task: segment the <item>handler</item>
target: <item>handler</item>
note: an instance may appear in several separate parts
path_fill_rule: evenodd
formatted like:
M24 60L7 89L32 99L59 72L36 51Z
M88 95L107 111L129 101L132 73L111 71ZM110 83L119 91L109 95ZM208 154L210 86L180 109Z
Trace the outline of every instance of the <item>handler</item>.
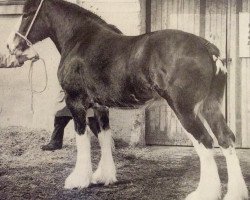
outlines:
M57 111L55 115L54 122L54 130L52 134L50 142L46 145L41 146L42 150L46 150L50 151L62 148L64 131L65 128L68 123L72 118L72 116L70 112L66 106L65 105L62 109ZM19 67L21 66L20 59L19 62L18 62L14 55L4 55L0 53L0 68L14 68ZM24 57L22 62L25 62L25 58Z

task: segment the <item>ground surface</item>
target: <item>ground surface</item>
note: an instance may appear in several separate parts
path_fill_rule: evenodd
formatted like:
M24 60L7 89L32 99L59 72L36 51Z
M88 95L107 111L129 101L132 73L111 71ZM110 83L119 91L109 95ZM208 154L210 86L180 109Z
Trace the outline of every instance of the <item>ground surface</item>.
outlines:
M159 147L129 148L119 141L114 155L116 164L118 171L118 181L115 185L107 186L93 185L87 189L77 190L64 190L63 187L65 178L69 175L75 164L76 154L75 142L73 138L66 138L64 148L61 150L53 152L44 152L40 150L40 145L46 143L49 137L49 133L45 131L37 131L14 127L0 130L0 199L66 199L103 200L110 199L122 200L131 199L143 199L158 200L162 199L171 200L175 200L184 199L187 194L195 189L198 183L199 177L199 159L192 148L182 147ZM248 187L250 186L250 150L238 150L238 154L240 158L243 171ZM225 161L221 154L216 149L216 160L219 165L219 170L223 186L223 194L226 190L227 175L225 165ZM99 147L94 147L92 152L93 168L95 169L100 156ZM95 140L92 144L96 144Z

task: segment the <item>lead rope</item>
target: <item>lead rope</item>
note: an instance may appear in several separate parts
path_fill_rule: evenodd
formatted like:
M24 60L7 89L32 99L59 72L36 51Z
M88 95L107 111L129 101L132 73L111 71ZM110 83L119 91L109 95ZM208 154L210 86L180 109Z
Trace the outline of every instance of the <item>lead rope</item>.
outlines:
M44 59L39 57L37 58L39 59L35 59L31 60L31 62L28 76L29 80L30 87L31 99L31 110L34 115L34 94L40 94L44 92L47 88L48 82L48 78L47 67ZM39 60L41 60L43 64L45 73L45 85L43 89L38 91L38 90L33 89L33 67L35 62Z

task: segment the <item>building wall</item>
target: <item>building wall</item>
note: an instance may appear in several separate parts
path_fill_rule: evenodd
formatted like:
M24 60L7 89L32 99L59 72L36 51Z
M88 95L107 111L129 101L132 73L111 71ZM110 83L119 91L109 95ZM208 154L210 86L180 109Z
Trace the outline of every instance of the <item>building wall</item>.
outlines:
M250 94L249 79L250 75L249 64L249 59L250 55L243 57L239 57L239 38L241 37L239 34L240 29L239 25L240 21L239 16L240 11L250 13L250 0L244 0L240 1L234 0L189 0L185 1L181 0L168 0L164 1L158 0L150 0L151 4L151 30L153 31L168 28L180 29L203 37L215 44L221 51L221 58L228 59L227 66L228 74L227 87L223 104L221 108L226 116L228 124L236 136L236 145L239 147L250 147L250 119ZM183 133L184 132L175 116L166 103L164 104L161 103L149 109L146 113L146 117L149 116L146 123L149 127L146 131L148 135L145 137L149 139L148 143L153 144L157 143L164 144L168 144L188 145L187 140ZM249 33L249 27L246 34L246 40ZM245 20L249 21L250 17ZM249 22L247 22L247 28Z
M109 23L117 26L124 34L129 35L137 35L145 32L145 1L139 0L83 0L76 0L77 4L89 10L90 10L100 16Z
M53 120L56 109L57 95L60 88L57 79L56 73L60 58L60 56L52 42L48 38L44 41L35 45L35 47L41 57L45 59L47 67L48 79L48 85L46 91L41 94L35 94L32 102L31 97L30 86L28 78L29 66L30 63L26 63L22 68L14 69L0 69L0 127L11 126L23 126L31 128L40 128L48 130L53 130ZM116 1L106 0L91 0L86 1L70 1L74 3L77 3L85 8L93 11L104 19L109 23L116 25L120 29L127 35L136 35L145 31L144 9L139 0L120 0ZM117 133L117 137L124 137L127 142L133 142L138 137L134 137L131 139L130 133L134 126L133 125L141 112L140 110L130 111L124 111L112 109L110 115L112 129ZM0 5L0 51L6 53L5 42L14 25L18 19L22 10L20 6L12 5L8 7L5 5ZM45 86L45 70L41 62L37 62L34 67L33 80L34 89L39 90ZM72 133L73 127L73 122L67 127L67 131ZM33 104L33 111L30 109Z

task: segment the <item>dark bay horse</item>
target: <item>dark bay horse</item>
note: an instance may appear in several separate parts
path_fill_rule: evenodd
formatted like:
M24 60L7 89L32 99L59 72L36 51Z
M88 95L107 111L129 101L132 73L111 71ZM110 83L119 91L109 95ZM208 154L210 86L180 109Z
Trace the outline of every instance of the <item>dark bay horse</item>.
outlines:
M109 184L116 182L116 171L111 149L111 133L109 125L108 107L135 107L145 104L149 101L161 97L165 99L171 107L186 130L200 158L201 171L200 180L197 190L188 195L186 199L199 200L213 200L221 198L221 185L216 163L213 156L213 135L216 139L226 159L228 170L228 191L224 199L229 200L239 200L248 199L248 192L234 147L235 136L227 125L220 109L220 105L223 95L227 77L227 72L219 57L219 50L209 42L195 35L175 30L164 30L137 36L124 36L117 29L110 25L94 14L76 5L60 0L27 0L24 7L23 14L19 27L13 34L7 45L11 53L17 56L24 55L27 49L37 42L49 37L55 44L61 55L61 60L58 70L58 78L62 87L66 94L66 103L72 114L75 123L77 151L77 161L74 169L65 182L65 188L81 188L88 187L91 182ZM90 138L86 129L86 110L91 107L95 110L95 116L101 126L98 136L102 154L96 173L92 173L90 145Z

